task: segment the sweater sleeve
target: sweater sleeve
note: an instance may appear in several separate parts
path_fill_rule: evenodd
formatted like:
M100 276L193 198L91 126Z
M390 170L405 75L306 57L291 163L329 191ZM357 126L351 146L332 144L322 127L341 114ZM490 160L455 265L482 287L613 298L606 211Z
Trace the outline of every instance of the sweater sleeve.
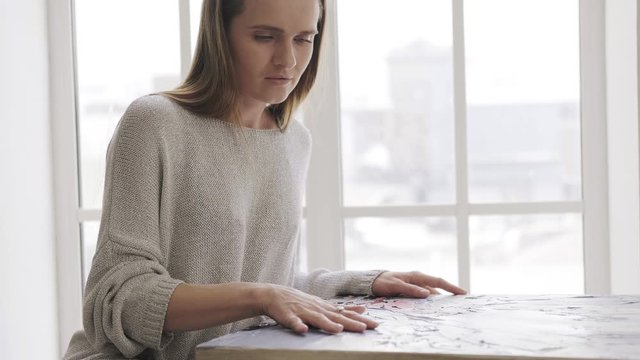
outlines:
M159 218L162 182L162 140L154 129L158 127L150 116L137 116L128 109L118 125L108 149L103 211L98 239L98 245L86 286L83 307L83 323L87 338L94 348L99 351L112 352L114 345L125 357L133 357L148 348L159 350L165 347L172 339L172 334L163 333L164 321L169 300L176 286L183 281L171 278L166 268L167 244L162 243Z
M372 286L375 279L385 270L353 271L331 271L324 269L317 269L309 273L296 273L294 287L299 290L326 299L335 297L339 295L373 295L372 290Z

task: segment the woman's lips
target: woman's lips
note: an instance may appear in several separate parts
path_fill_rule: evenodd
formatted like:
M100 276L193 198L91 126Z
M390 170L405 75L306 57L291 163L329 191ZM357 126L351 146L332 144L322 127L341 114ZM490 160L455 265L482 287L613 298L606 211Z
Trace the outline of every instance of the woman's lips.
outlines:
M264 79L268 80L271 83L275 85L284 85L288 84L292 79L291 78L277 77L268 77Z

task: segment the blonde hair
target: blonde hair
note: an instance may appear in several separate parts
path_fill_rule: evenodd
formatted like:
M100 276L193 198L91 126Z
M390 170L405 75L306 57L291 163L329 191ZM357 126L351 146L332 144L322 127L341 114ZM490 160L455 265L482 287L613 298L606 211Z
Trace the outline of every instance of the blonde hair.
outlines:
M239 95L234 75L232 58L228 40L228 34L232 19L244 11L244 0L203 0L200 25L195 52L189 73L183 83L174 89L161 93L192 112L225 120L229 119L237 125L241 125L238 107ZM318 0L320 8L320 15L317 26L318 33L314 42L313 52L309 63L296 86L284 102L277 104L271 104L267 108L276 121L281 132L287 128L294 112L306 97L314 84L318 70L320 49L324 27L325 9L324 0Z

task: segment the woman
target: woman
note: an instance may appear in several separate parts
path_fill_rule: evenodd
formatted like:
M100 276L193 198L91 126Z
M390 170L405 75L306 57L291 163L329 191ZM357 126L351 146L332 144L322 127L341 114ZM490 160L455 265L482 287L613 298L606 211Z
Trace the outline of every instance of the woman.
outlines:
M128 107L109 145L103 208L98 245L86 287L83 312L84 329L73 336L65 359L137 358L142 359L193 359L197 344L260 322L266 316L301 334L312 326L333 334L344 330L361 332L378 325L363 315L364 307L337 308L321 299L343 294L400 295L425 297L440 288L458 295L466 291L439 279L416 272L353 271L331 272L321 269L308 274L295 274L295 253L310 146L309 132L290 117L315 81L324 21L323 0L204 0L197 50L189 76L178 89L137 99Z

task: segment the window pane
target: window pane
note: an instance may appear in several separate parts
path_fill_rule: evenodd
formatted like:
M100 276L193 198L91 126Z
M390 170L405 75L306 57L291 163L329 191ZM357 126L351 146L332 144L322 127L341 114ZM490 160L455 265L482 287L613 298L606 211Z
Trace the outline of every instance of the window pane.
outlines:
M582 225L581 215L576 214L505 216L471 216L470 221L471 276L471 286L473 293L484 294L575 294L584 292L583 268Z
M468 134L470 202L514 202L579 200L581 196L580 142L579 17L578 0L484 0L465 2L465 26L468 117Z
M81 224L82 264L83 290L87 279L91 265L93 257L95 253L99 230L100 225L100 221L87 221L82 223Z
M432 275L442 277L451 282L458 282L457 259L456 224L453 218L428 217L430 218L368 218L346 219L345 224L345 248L346 270L355 270L382 269L397 271L410 271L417 270Z
M178 2L174 0L119 0L101 1L75 0L75 16L77 52L78 110L79 146L80 158L81 206L85 208L101 208L105 161L107 146L117 123L128 105L137 97L150 93L171 88L179 82L180 63Z
M390 7L388 1L376 0L338 1L339 57L341 104L344 196L345 205L413 204L422 203L450 203L454 201L453 86L451 0L397 0Z

